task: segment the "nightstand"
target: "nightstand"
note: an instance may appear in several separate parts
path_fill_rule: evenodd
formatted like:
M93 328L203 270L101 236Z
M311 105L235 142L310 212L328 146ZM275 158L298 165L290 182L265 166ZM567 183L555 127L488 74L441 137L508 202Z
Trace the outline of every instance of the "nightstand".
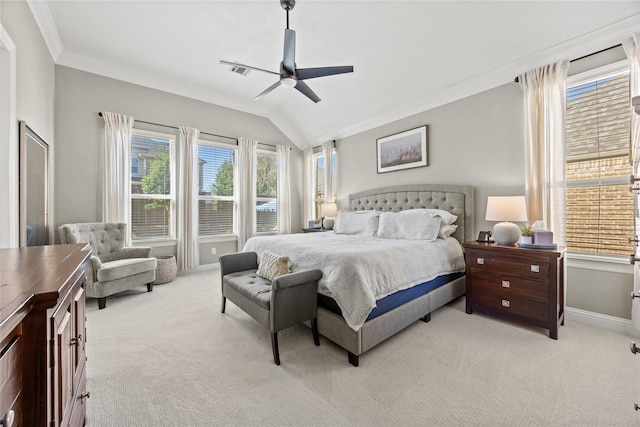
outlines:
M525 323L548 329L550 338L557 339L559 325L564 325L564 248L560 247L556 250L521 248L516 246L505 246L492 243L468 242L463 245L465 249L466 267L466 313L471 314L475 311Z

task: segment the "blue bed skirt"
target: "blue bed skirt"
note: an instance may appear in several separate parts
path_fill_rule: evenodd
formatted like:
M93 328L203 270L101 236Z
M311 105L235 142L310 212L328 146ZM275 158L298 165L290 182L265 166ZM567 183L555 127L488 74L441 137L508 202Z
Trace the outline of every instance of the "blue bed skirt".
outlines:
M377 306L372 310L366 320L370 320L394 309L410 301L428 293L446 284L463 276L465 273L453 273L445 275L439 276L432 280L391 294L381 299L376 302ZM318 293L318 306L326 309L336 314L342 315L341 311L336 302L331 298L325 295Z

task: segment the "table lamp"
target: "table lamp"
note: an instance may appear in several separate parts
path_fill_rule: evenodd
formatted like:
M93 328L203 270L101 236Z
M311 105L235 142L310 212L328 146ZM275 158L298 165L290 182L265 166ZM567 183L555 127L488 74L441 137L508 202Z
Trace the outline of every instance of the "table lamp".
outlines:
M337 203L325 203L321 205L321 210L322 224L323 228L329 230L333 229L334 223L334 217L337 213Z
M527 222L526 204L524 196L490 196L487 201L486 218L487 221L500 221L493 227L493 237L497 244L506 245L513 245L519 241L521 234L520 227L509 221Z

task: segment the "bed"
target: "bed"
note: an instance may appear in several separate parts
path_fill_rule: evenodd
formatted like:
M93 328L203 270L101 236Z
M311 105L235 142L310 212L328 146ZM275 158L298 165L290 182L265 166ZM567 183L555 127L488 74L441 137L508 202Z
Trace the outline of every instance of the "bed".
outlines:
M434 240L431 244L413 240L397 240L345 235L329 232L257 237L248 240L243 250L256 251L259 257L266 250L289 256L295 270L313 267L323 269L323 279L319 282L317 322L319 333L347 350L349 363L358 367L360 355L420 319L429 321L431 312L464 294L465 290L464 261L461 257L460 243L473 239L473 186L433 184L386 187L349 195L349 211L404 212L411 209L439 209L455 214L457 228L450 238ZM419 262L415 260L436 258L452 259L450 266ZM389 254L395 254L388 262L383 259ZM335 263L339 258L350 261Z

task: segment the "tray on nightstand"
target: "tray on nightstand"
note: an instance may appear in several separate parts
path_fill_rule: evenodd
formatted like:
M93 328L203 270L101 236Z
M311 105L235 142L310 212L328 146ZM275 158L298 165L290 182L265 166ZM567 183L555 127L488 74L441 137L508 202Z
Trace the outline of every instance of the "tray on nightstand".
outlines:
M518 247L524 248L535 249L551 249L555 250L559 247L558 246L557 244L534 244L522 243L518 243Z

